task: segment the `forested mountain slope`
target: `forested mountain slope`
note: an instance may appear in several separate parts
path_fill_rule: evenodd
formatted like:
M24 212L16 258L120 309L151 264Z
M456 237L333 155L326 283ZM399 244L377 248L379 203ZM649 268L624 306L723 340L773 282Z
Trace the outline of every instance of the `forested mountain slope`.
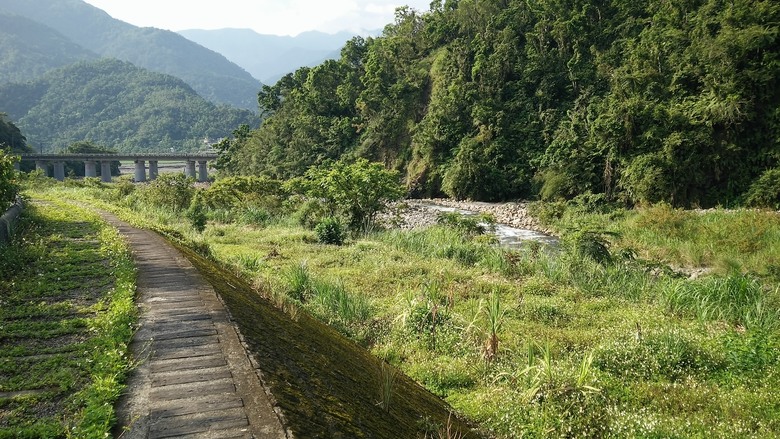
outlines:
M779 38L780 4L774 1L720 0L661 1L537 0L451 0L434 2L428 14L404 8L378 39L353 39L343 49L341 59L302 69L263 89L261 107L270 116L258 130L223 147L228 151L227 170L236 173L261 173L276 177L300 175L308 166L346 155L373 158L403 171L411 194L434 195L443 192L455 197L488 200L516 198L567 198L590 192L630 203L665 201L678 205L734 204L760 175L778 166L780 130Z
M48 27L23 17L5 14L0 11L0 83L27 81L38 77L50 70L81 60L96 59L98 55L85 49L69 40L59 33Z
M140 28L110 17L107 13L80 0L0 0L0 11L23 16L52 28L82 47L103 56L128 61L140 67L175 76L184 80L203 97L217 103L229 104L241 108L257 110L256 96L261 84L248 73L219 54L195 43L173 32L154 28Z
M259 120L252 112L213 104L205 100L183 81L174 77L141 69L129 63L116 60L106 59L92 62L80 62L48 73L37 80L23 84L6 84L0 86L0 111L6 112L27 138L28 143L37 150L52 151L62 150L73 142L88 141L123 152L170 151L191 151L204 148L203 139L207 137L213 140L229 135L233 128L242 124L257 125Z

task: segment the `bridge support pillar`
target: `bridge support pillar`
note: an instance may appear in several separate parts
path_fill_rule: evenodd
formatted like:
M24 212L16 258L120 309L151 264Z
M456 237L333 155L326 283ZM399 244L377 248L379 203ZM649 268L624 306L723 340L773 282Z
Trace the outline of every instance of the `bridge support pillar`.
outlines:
M186 163L185 173L186 177L192 178L196 178L195 163L195 161L189 160Z
M35 160L36 170L39 170L43 172L44 176L48 176L48 169L47 164L45 161L41 160Z
M146 182L146 175L145 160L135 160L135 182Z
M85 177L88 177L93 178L97 176L96 166L96 162L93 160L87 160L84 162L85 170Z
M19 172L21 168L20 165L20 161L16 160L18 161L14 161L13 166L15 171Z
M154 180L157 178L158 174L158 161L156 160L150 160L149 163L149 180Z
M201 182L207 182L208 180L208 176L207 163L209 163L205 160L200 160L202 161L198 161L198 181Z
M56 161L58 162L54 162L54 178L59 181L64 181L65 177L65 163L60 161Z
M101 181L104 182L110 182L112 181L111 174L111 162L109 161L102 161L100 162L101 166Z

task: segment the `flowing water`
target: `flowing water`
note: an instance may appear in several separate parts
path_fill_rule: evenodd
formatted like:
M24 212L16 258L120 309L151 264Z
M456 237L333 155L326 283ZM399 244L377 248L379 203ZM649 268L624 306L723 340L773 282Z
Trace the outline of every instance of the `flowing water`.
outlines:
M535 241L555 248L559 243L559 239L551 235L536 231L527 229L517 228L504 224L496 223L494 233L499 241L500 245L512 248L518 248L531 241ZM431 202L419 202L419 205L434 211L443 212L453 212L468 216L478 214L478 212L436 204Z

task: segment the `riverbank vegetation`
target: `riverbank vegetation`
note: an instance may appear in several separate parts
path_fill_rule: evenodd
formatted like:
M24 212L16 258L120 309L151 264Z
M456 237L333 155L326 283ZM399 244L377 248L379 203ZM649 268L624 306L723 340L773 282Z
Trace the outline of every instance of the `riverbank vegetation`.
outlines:
M306 312L329 324L446 400L457 412L478 423L487 434L502 437L586 436L591 437L772 437L780 433L780 403L777 399L780 365L780 297L777 286L777 242L780 226L777 214L770 211L684 211L662 204L631 210L590 207L586 201L536 205L537 214L562 232L562 244L554 249L531 243L515 250L498 247L467 220L449 217L427 230L400 231L350 222L347 210L310 196L299 180L284 183L262 178L226 178L206 189L195 189L192 184L134 186L129 183L69 182L49 187L61 197L86 199L157 230L230 268L292 317ZM344 226L343 245L325 244L316 228L326 218ZM160 203L160 188L181 191L172 201L188 198L191 204Z
M102 438L109 434L114 420L113 405L122 391L123 377L131 366L127 347L132 335L135 312L134 298L135 272L128 249L116 231L91 211L50 199L44 203L28 203L11 243L0 247L0 379L0 438L57 438L61 437Z

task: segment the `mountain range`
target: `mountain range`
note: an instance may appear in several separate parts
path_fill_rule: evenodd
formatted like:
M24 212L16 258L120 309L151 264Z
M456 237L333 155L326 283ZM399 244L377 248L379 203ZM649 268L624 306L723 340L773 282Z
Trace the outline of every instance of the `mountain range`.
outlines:
M5 15L4 22L13 21L15 15L20 17L17 27L0 27L0 53L15 53L14 61L4 57L2 73L8 73L0 79L0 83L18 79L25 74L29 80L45 72L46 67L57 64L62 65L82 59L108 57L130 62L139 67L156 72L173 75L185 81L201 96L213 102L253 110L257 109L257 93L262 84L240 67L226 59L223 55L208 49L173 32L154 28L140 28L111 17L105 12L80 0L0 0L0 13ZM42 50L25 50L24 45L32 44L42 38L46 38L45 45L34 46ZM40 30L43 37L30 37L36 30ZM30 28L24 28L30 21L37 22ZM26 41L20 46L13 43L20 40ZM25 66L16 71L12 71L16 65ZM66 50L58 50L57 46Z
M250 111L211 103L205 100L181 79L140 68L128 62L111 59L102 59L95 61L83 61L50 71L33 81L0 85L0 112L7 113L27 138L28 144L36 150L59 151L76 142L88 141L123 152L166 151L194 151L204 148L204 138L212 141L228 135L241 124L257 126L260 119Z
M340 50L346 42L355 36L352 32L343 32L330 34L314 31L302 33L294 37L260 34L250 29L229 29L209 30L191 29L177 32L185 37L205 47L222 54L229 60L245 69L256 78L266 84L273 84L284 75L304 66L314 67L327 59L339 59Z

